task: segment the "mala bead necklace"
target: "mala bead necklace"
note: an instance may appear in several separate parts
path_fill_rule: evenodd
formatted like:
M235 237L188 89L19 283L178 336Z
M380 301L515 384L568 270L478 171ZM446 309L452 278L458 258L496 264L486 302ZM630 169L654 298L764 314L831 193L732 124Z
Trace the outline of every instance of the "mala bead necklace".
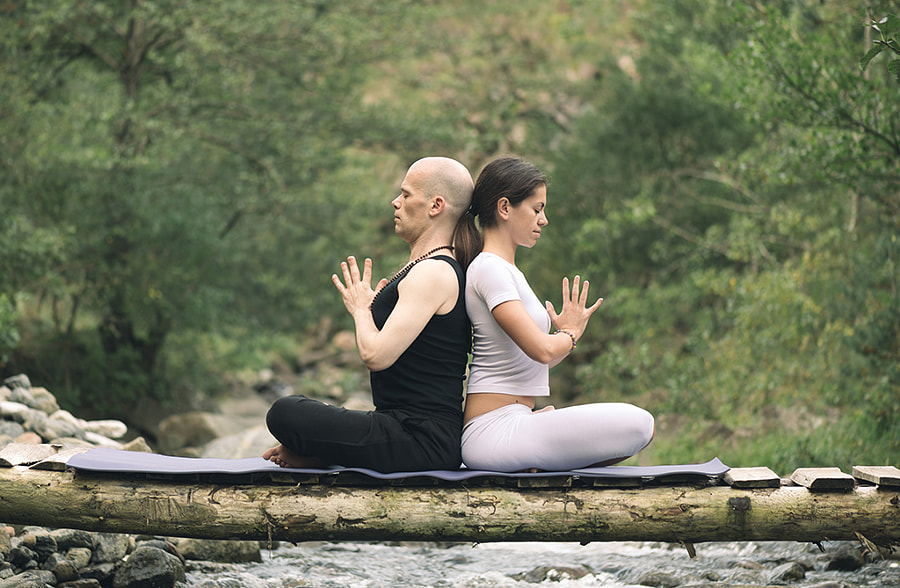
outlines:
M375 295L369 307L371 310L380 294L392 283L400 279L404 276L418 263L430 257L430 256L438 251L445 249L452 251L455 247L448 245L443 245L434 248L412 261L408 263L390 278L383 288L380 289Z

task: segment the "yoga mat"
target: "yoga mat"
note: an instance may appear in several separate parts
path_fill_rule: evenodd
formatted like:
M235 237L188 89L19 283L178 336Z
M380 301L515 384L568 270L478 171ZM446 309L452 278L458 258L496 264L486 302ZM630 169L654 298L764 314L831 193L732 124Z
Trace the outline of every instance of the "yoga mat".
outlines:
M458 481L481 477L503 477L522 478L533 477L578 476L586 478L657 478L675 475L696 475L713 477L723 475L729 468L717 458L698 464L639 466L613 466L581 469L565 472L514 473L464 469L384 473L362 468L283 468L260 457L234 459L177 457L160 454L127 451L104 448L96 448L71 456L66 465L80 471L111 473L175 474L250 474L280 472L317 475L350 472L363 474L377 479L394 480L419 476L431 477L446 481Z

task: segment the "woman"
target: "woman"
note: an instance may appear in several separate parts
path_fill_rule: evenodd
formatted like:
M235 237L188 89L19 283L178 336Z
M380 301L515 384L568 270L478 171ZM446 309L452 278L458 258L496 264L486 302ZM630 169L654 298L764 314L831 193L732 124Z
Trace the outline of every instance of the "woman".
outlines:
M575 276L570 290L568 278L563 278L563 305L558 315L550 301L543 306L514 262L518 247L534 247L548 221L545 212L548 182L535 166L511 156L489 162L476 181L471 208L457 228L457 249L462 265L467 268L465 296L467 312L474 331L473 357L468 381L461 448L463 461L468 468L497 471L561 471L620 462L641 450L651 441L654 431L653 417L645 410L625 403L599 403L556 409L550 406L534 412L535 398L549 395L549 368L563 360L573 350L602 299L587 307L589 283ZM469 264L472 248L481 241L480 253ZM473 217L478 217L483 236L476 230Z

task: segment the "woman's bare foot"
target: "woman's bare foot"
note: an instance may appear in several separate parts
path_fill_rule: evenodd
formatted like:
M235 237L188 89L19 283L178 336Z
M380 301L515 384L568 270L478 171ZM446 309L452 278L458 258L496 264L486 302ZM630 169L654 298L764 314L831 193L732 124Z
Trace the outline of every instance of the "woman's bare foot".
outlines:
M325 467L326 464L321 459L298 456L282 445L266 450L262 456L265 459L273 462L281 467L306 468L312 468Z

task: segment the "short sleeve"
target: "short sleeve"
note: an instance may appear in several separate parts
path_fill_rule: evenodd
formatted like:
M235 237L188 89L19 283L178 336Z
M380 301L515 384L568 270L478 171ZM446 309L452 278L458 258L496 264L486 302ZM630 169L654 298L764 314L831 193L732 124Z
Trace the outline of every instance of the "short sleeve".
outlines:
M499 305L510 300L522 300L517 288L515 278L508 263L499 258L491 256L480 259L477 273L470 275L473 289L486 304L490 312Z

